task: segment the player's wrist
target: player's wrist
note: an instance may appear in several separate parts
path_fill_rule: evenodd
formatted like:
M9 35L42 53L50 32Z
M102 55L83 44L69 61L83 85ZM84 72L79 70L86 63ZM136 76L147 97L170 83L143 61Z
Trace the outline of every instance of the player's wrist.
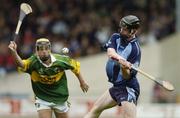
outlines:
M112 59L118 61L121 59L119 56L113 56L115 55L109 57Z
M122 59L124 58L119 58L118 61L120 64L124 64L126 60Z
M11 54L13 55L17 55L17 50L13 49L15 50L11 50Z

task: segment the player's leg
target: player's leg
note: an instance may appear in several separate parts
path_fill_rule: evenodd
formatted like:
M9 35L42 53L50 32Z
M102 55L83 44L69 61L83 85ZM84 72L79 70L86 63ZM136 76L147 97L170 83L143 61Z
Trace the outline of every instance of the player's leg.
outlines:
M53 107L56 118L68 118L69 104L68 102L65 102L61 104L58 104Z
M68 113L66 112L67 113L62 113L54 112L56 117L57 118L68 118Z
M40 99L36 97L35 104L36 110L37 108L38 116L40 118L52 118L52 110L50 106L52 104L48 102Z
M109 89L109 90L112 97L122 109L122 112L123 118L136 118L136 108L135 104L137 103L138 96L139 96L137 91L135 91L135 89L127 87L121 86L114 86Z
M38 110L38 117L41 118L52 118L52 110L50 109L45 109L43 110Z
M109 92L109 90L107 90L95 103L93 106L93 107L90 111L84 118L98 118L102 112L102 111L106 109L111 108L117 105L117 104L112 98Z
M139 96L135 91L133 88L126 87L126 90L123 92L121 93L124 93L119 95L121 96L119 100L125 98L122 102L121 100L121 106L123 110L124 118L136 118L136 105L135 105L137 102L138 96Z
M136 106L133 102L129 102L125 101L120 104L123 106L121 106L123 110L123 112L124 118L136 118Z

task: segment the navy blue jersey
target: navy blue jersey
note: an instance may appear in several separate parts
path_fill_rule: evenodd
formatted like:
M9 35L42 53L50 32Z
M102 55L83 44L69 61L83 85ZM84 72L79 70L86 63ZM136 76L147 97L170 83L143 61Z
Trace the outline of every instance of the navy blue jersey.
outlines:
M118 54L131 63L136 67L138 67L140 63L141 56L141 52L137 37L135 37L130 41L126 41L128 40L123 39L119 33L115 33L111 36L110 40L105 44L106 48L114 48ZM127 80L128 79L123 79L121 66L117 61L110 58L108 59L106 66L106 71L109 81L115 85L113 86L120 86L118 85L124 86L131 87L129 88L139 89L139 84L136 77L137 72L133 70L130 70L131 76L131 78Z

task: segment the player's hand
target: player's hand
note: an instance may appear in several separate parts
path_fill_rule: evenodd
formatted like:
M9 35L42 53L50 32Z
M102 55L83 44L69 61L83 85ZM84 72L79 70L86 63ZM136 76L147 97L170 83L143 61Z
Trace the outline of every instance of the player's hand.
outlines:
M121 64L122 68L129 69L131 69L132 65L131 63L123 59L119 59L118 63L119 62Z
M11 51L16 53L17 49L17 43L16 45L15 41L10 41L10 42L9 46L8 46Z
M89 87L87 83L84 82L80 84L80 86L82 90L84 93L88 91Z

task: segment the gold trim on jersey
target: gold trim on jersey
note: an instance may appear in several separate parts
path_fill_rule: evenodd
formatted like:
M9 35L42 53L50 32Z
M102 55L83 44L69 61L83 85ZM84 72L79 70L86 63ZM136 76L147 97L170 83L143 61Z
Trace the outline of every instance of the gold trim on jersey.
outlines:
M73 73L78 74L80 73L80 62L78 62L72 59L70 62L71 64L74 68L75 69L71 70Z
M28 69L31 62L28 58L27 60L22 60L23 64L24 64L24 68L19 67L18 70L20 70L20 72L23 71L24 72Z
M60 80L63 75L65 72L63 71L51 76L43 75L38 74L36 71L33 71L31 75L31 78L33 82L40 82L44 84L52 84Z

